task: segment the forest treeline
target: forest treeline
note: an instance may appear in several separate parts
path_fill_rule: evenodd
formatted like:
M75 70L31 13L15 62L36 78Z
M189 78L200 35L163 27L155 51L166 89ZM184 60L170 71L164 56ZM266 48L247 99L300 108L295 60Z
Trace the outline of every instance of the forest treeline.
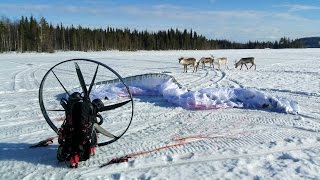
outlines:
M127 50L131 51L140 50L197 50L220 49L247 49L270 48L276 49L281 48L303 48L303 43L298 40L291 40L285 37L279 39L279 41L269 42L250 41L246 43L242 43L232 42L228 40L218 40L208 39L192 30L184 30L172 29L154 32L131 30L127 28L122 29L109 27L105 29L100 28L92 29L78 25L77 27L71 26L65 26L61 23L56 25L52 25L43 17L38 20L32 16L28 17L23 17L19 20L11 20L3 16L0 20L0 52L16 51L21 52L27 52L31 51L40 52L53 52L57 50L62 51L91 51L114 50Z

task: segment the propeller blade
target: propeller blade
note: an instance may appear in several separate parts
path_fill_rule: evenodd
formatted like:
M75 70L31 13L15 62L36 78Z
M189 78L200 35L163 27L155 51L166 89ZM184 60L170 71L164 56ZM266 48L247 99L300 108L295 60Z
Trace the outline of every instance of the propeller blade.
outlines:
M99 112L101 112L115 109L120 107L132 101L130 100L132 99L119 103L106 106L104 106L98 109Z
M89 96L91 91L96 77L98 70L99 64L98 64L95 71L94 76L91 82L88 92L88 96Z
M88 94L85 82L79 66L75 61L74 64L75 62L75 66L78 78L81 86L84 93L84 97L88 98Z
M94 127L97 132L102 134L108 137L112 138L116 138L118 137L114 135L106 130L102 127L96 123L94 123Z

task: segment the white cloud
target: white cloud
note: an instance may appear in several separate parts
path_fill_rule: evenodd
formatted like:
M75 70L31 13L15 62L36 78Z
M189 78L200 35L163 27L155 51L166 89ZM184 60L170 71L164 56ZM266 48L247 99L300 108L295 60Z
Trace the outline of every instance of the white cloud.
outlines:
M51 7L50 5L40 4L0 4L0 8L3 10L12 11L41 11L50 9Z
M66 7L62 7L63 11L70 13L77 13L83 11L81 9L85 10L85 9L80 7L74 6L64 6Z
M272 14L272 17L277 18L284 20L290 21L303 22L309 22L313 21L313 20L306 18L305 18L301 16L290 14L292 13L288 13L284 12L286 13L276 13Z
M314 10L319 10L320 8L319 6L314 6L302 5L294 4L296 5L287 6L289 7L289 11L293 12L297 11L301 11Z
M305 11L316 10L320 10L320 6L314 6L299 4L287 4L283 5L278 5L273 7L282 7L286 8L288 12L292 12Z

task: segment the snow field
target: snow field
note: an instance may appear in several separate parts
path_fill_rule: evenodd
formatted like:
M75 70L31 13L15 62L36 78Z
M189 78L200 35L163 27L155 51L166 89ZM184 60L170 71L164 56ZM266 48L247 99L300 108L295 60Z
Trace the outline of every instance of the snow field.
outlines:
M318 179L320 170L320 112L319 108L320 98L320 49L284 49L282 50L223 50L201 51L148 51L126 52L111 51L105 52L59 52L52 54L41 54L31 53L21 54L9 53L0 55L0 129L0 179L261 179ZM44 74L50 67L59 62L70 58L89 58L103 62L118 72L123 78L148 73L164 73L174 77L180 85L192 91L208 88L253 88L275 97L283 97L296 101L300 108L299 114L288 114L265 110L233 108L210 110L189 110L175 105L160 96L145 96L135 97L135 110L133 122L127 133L118 141L108 146L97 148L96 154L87 161L80 163L80 169L72 170L56 160L57 142L45 148L30 149L29 146L54 134L43 118L38 103L38 88ZM230 70L218 70L207 67L203 69L199 68L198 73L183 73L183 68L176 59L181 56L192 56L198 58L211 55L228 58ZM185 138L185 144L161 150L129 159L129 162L116 164L101 168L98 167L115 157L175 144L179 138ZM257 70L236 70L233 65L233 61L248 56L254 56L257 62ZM122 128L125 122L117 119L120 112L108 113L108 122L111 128Z

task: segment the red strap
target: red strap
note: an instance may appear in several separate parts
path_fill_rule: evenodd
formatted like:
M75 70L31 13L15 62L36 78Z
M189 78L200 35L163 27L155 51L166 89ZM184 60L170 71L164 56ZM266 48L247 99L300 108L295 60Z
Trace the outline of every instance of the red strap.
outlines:
M116 158L111 159L110 161L101 165L100 164L100 168L105 167L103 166L107 166L113 164L125 162L128 162L129 158L133 158L129 155L125 155L127 156L124 156Z
M95 147L91 147L90 151L90 155L93 156L95 152Z
M78 153L75 153L72 157L71 155L70 162L70 167L73 168L78 168L78 166L79 158Z
M151 150L143 151L138 152L127 155L120 157L111 159L110 161L101 165L100 168L102 168L102 167L117 163L128 162L128 159L131 158L141 155L157 151L178 146L185 145L185 144L193 142L194 141L186 141L189 139L200 139L198 140L205 138L214 138L225 137L225 135L217 135L213 136L201 135L194 135L196 136L182 137L178 137L174 139L177 143L156 148Z

